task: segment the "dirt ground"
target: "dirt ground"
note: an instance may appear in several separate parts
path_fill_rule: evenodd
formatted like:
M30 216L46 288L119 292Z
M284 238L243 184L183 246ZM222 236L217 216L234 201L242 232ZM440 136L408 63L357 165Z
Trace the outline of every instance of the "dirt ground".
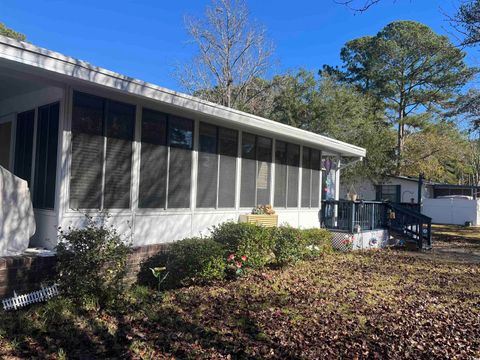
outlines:
M450 225L433 225L432 230L433 234L432 249L421 253L411 253L417 256L443 261L467 263L480 264L480 227L469 227Z

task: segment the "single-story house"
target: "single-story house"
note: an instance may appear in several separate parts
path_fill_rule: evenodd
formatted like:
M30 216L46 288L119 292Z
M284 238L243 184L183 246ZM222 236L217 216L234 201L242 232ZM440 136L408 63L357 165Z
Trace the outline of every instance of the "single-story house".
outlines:
M480 202L479 198L480 186L467 185L447 184L439 183L426 180L422 180L421 191L421 212L426 215L432 218L432 223L462 225L469 222L473 225L480 225ZM363 200L388 201L396 203L411 204L418 204L419 184L419 177L397 176L392 175L384 178L383 180L375 182L369 179L357 179L349 184L341 182L339 198L343 199L347 199L349 193L354 192L357 194L358 198Z
M296 227L318 227L321 200L327 198L338 199L341 158L364 158L366 150L353 145L209 102L128 77L34 45L0 36L0 165L28 182L32 197L37 230L29 245L51 249L57 245L58 227L82 226L85 212L95 216L104 211L109 212L111 223L121 232L128 233L135 246L163 243L206 233L211 226L229 220L238 221L240 215L247 213L258 204L273 204L280 221Z
M374 200L378 201L385 200L398 203L418 203L418 187L419 177L399 176L392 175L386 177L379 181L373 181L367 178L360 178L356 179L352 182L348 183L342 182L340 188L340 198L345 200L348 196L348 193L353 191L357 193L359 199L368 200ZM422 192L423 198L429 198L433 197L432 184L430 181L423 180Z

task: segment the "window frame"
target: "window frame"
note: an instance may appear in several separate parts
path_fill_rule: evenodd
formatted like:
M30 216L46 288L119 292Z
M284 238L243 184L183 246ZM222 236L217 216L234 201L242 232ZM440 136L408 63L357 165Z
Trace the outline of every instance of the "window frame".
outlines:
M71 94L70 125L70 142L68 154L69 158L69 166L68 177L66 181L66 186L68 190L67 212L86 211L96 211L101 212L106 210L110 213L117 213L127 211L132 211L137 204L134 204L134 186L138 186L135 180L135 142L137 142L137 112L140 105L109 96L99 95L98 93L87 90L79 89L72 89ZM71 183L72 171L73 145L71 140L75 131L73 118L74 114L75 97L77 93L88 97L96 98L102 101L103 105L102 123L100 127L100 135L103 141L103 149L101 169L101 196L99 208L82 208L84 207L74 208L71 207ZM130 176L129 199L129 206L122 208L105 208L104 204L105 200L106 163L108 135L107 137L108 117L108 111L109 103L118 103L132 108L133 118L131 139L129 140L131 144L130 153ZM80 131L79 134L86 134ZM117 139L116 136L111 138Z
M239 181L240 185L238 205L239 209L247 209L258 206L258 185L257 181L258 176L259 162L266 162L269 166L269 172L268 174L269 178L267 182L269 193L268 200L270 205L272 201L272 196L274 193L274 175L273 171L274 167L275 149L274 142L275 144L275 138L260 134L251 133L246 131L242 131L242 136L240 142L240 151L239 156L241 160L240 171L240 177ZM242 173L243 167L243 159L250 160L255 160L254 197L254 206L242 206L241 202L242 198L242 183L243 177ZM259 160L259 153L258 138L262 138L270 141L270 157L269 161L263 160ZM253 158L245 157L242 155L244 154L243 149L243 143L245 135L249 136L253 136L254 139L253 144L254 142Z
M281 140L275 139L275 146L274 150L275 154L275 159L274 163L275 169L273 199L273 205L275 208L288 209L299 209L299 189L301 186L300 180L301 164L301 145ZM277 170L277 165L281 165L285 166L285 184L284 193L285 205L279 205L275 204L275 194L277 190L276 176ZM291 180L291 176L290 170L296 168L296 187L294 188L296 196L296 205L290 205L289 198L291 188L290 185ZM284 144L285 148L285 157L284 164L277 162L277 146L278 142ZM292 164L291 158L292 154L297 157L297 165Z
M301 159L300 158L301 166L301 173L302 175L300 187L300 196L299 200L301 209L316 209L321 208L321 203L323 196L323 185L322 185L324 177L322 171L323 171L322 162L322 150L306 146L302 146ZM303 184L303 180L304 170L308 170L309 176L309 195L308 206L303 206L303 193L304 189ZM318 206L312 206L312 196L313 192L314 176L314 171L318 171L318 183L319 187L318 192ZM313 153L318 151L318 163L316 169L312 159L314 158ZM308 160L308 167L304 167L304 162L305 150L309 151Z
M196 211L221 210L219 209L228 210L233 210L237 208L236 193L236 188L238 180L236 175L237 173L238 162L237 160L239 156L238 151L240 141L239 130L212 124L204 121L198 121L197 144L197 150L198 154L196 163L197 169L195 182L196 186L195 202L194 207ZM200 150L201 145L200 141L202 124L215 129L216 135L216 148L215 152L216 158L216 165L217 169L216 178L215 207L202 207L198 205L198 201L199 179L198 175L200 162L199 161L201 149ZM233 186L233 191L234 197L232 207L220 207L220 178L221 160L222 156L229 156L235 159L235 182ZM222 153L221 146L221 136L222 130L225 131L235 133L235 139L236 143L235 150L235 156Z

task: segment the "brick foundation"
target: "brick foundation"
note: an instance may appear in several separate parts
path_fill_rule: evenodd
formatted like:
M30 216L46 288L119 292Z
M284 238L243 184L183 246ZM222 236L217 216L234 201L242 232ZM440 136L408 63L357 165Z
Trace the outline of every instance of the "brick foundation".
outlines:
M14 290L18 294L39 289L42 283L48 284L55 279L55 268L57 260L55 256L44 257L32 255L22 255L20 256L0 257L0 299L12 296ZM149 280L148 267L158 266L156 258L167 252L168 248L168 244L157 244L133 248L133 249L128 261L128 271L126 279L129 283L144 282Z

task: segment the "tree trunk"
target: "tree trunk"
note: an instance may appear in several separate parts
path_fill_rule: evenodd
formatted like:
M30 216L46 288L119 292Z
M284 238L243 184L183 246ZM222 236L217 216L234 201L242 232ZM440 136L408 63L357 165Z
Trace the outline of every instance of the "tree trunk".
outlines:
M405 131L404 116L403 101L400 101L398 116L398 132L397 153L397 170L396 168L397 176L400 172L401 162L401 160L403 153L405 141Z

